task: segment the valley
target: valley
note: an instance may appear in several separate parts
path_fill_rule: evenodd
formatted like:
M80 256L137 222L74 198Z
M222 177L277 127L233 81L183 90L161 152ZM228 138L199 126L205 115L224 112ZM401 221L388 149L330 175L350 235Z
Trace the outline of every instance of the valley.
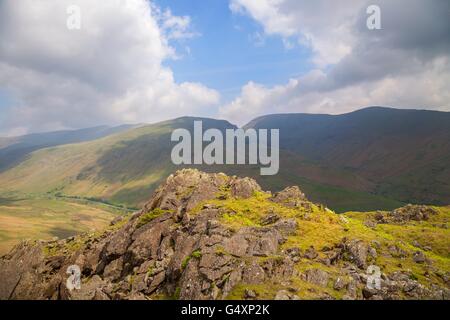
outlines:
M204 130L217 129L222 132L237 127L226 121L205 118L185 117L148 125L118 127L114 129L98 128L81 131L84 141L75 142L77 133L57 133L41 134L38 138L23 137L0 139L0 197L5 205L1 205L0 241L3 252L19 239L31 238L35 239L69 235L103 226L120 210L136 210L142 206L161 183L173 172L184 167L199 169L206 172L222 172L232 175L253 177L264 189L275 192L291 185L299 185L313 202L323 204L339 213L356 211L392 210L409 203L444 206L450 204L450 113L400 109L369 108L338 116L297 114L263 116L252 121L244 128L265 129L280 129L280 169L278 175L261 177L258 165L174 165L171 161L171 151L176 142L171 142L171 135L175 128L193 132L195 121L202 121ZM33 145L33 151L21 153L20 159L12 157L14 150L21 150L23 142ZM85 212L77 217L79 211Z
M71 237L83 232L92 232L107 227L111 220L120 215L128 213L128 210L83 199L76 199L62 198L49 195L40 195L9 193L7 194L0 194L0 255L7 253L13 246L26 239L39 239L48 241L54 238L61 239Z

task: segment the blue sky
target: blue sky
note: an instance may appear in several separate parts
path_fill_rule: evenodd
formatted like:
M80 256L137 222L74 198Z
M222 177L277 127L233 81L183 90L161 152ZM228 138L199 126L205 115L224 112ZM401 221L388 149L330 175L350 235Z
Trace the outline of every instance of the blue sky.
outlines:
M179 1L175 0L158 0L157 4L162 8L170 8L173 14L179 16L190 16L193 30L200 34L196 37L172 43L182 57L178 60L169 60L164 63L172 69L177 82L200 82L221 92L225 102L237 96L244 85L250 81L269 86L287 82L289 78L296 77L309 71L312 67L310 60L311 56L311 50L297 45L288 48L284 43L282 37L265 35L261 25L247 16L233 14L229 8L229 2L225 0L216 0L208 1L206 6L204 0ZM190 53L185 51L187 46Z

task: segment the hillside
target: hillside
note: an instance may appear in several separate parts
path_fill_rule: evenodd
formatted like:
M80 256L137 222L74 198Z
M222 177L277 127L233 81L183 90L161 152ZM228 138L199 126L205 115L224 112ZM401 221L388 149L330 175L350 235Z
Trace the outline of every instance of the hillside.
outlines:
M264 192L253 179L230 177L223 174L207 174L191 169L179 171L168 178L157 190L141 210L132 215L115 219L106 230L82 235L65 240L25 242L0 259L0 299L75 299L98 300L121 299L143 300L150 299L245 299L249 300L266 299L288 300L307 299L439 299L450 300L449 222L450 218L450 207L407 206L390 212L354 213L339 215L321 205L313 204L298 187L291 187L277 193ZM67 268L75 264L80 268L81 288L70 291L66 288ZM379 285L367 286L369 266L379 269Z
M256 119L246 126L257 128L280 128L280 172L277 176L261 177L257 167L247 166L198 166L200 170L254 177L265 189L278 190L290 185L300 185L313 201L322 203L339 212L354 210L366 211L380 209L392 209L407 203L447 205L450 201L450 113L380 108L370 108L339 116L295 114L285 115L271 115ZM170 153L174 144L169 140L172 130L178 128L192 129L195 118L187 117L131 129L92 141L37 150L19 164L0 174L1 190L18 192L22 194L41 193L87 197L135 208L143 204L147 196L171 173L178 169L170 162ZM223 130L236 127L225 121L203 118L205 129L216 127Z
M307 177L316 182L346 188L353 186L358 190L380 195L406 203L425 203L446 205L450 203L450 112L407 110L373 107L346 114L334 116L330 115L287 114L263 116L249 123L246 127L260 129L280 128L280 147L302 157L305 167L296 168L295 165L285 165L286 169L294 171L301 177ZM335 172L332 176L327 171ZM352 182L351 177L355 177Z
M128 130L134 126L124 125L123 126L113 127L102 126L91 128L76 130L57 131L55 132L31 134L17 137L7 138L0 138L0 172L4 171L16 165L25 160L28 155L37 150L49 147L68 144L94 140L116 133Z
M59 196L67 195L94 198L135 207L144 202L148 196L166 176L175 170L175 166L171 164L170 157L172 146L170 135L175 128L184 128L192 130L194 120L199 118L190 118L186 117L170 121L140 127L92 141L77 144L65 145L42 149L35 152L27 159L13 168L0 174L1 191L6 192L19 192L23 194L30 194L49 193ZM234 126L225 121L202 119L204 128L234 128Z
M113 218L128 213L122 208L118 208L108 205L80 199L55 197L50 195L30 196L25 197L14 194L0 195L0 255L7 253L15 245L26 239L41 239L50 240L56 238L62 239L71 236L77 235L84 232L93 231L105 228Z

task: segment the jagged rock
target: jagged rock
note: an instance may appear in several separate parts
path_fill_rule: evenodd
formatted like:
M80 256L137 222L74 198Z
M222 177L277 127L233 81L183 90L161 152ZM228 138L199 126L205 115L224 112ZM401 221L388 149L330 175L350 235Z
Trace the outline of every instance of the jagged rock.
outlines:
M83 283L80 290L73 290L70 294L71 300L110 300L109 296L104 292L111 291L111 284L101 279L101 277L94 275L87 283Z
M399 223L403 223L411 220L420 221L428 220L432 215L436 215L437 211L431 207L420 205L407 205L407 206L397 209L393 211L388 215L387 220L390 222Z
M254 195L255 192L261 191L261 189L259 185L258 185L256 181L250 178L246 178L240 179L236 178L231 181L230 186L231 184L231 192L232 196L239 198L249 198Z
M344 243L344 247L346 251L348 254L347 259L351 262L355 263L358 267L362 269L366 269L367 267L368 246L364 241L357 239L353 239L355 240L351 240Z
M397 272L387 276L382 274L381 290L370 292L364 289L368 276L361 270L378 257L405 256L398 245L387 250L385 239L371 241L371 247L364 241L356 239L320 244L320 255L313 246L303 252L299 249L308 235L307 230L303 235L301 223L318 224L323 220L340 230L351 227L350 219L340 215L333 218L334 213L307 201L303 193L296 187L288 188L272 197L260 197L261 189L254 180L217 174L208 174L192 169L185 169L173 174L155 192L143 209L133 214L113 221L110 228L99 234L90 233L64 240L25 242L17 246L8 254L0 258L0 299L77 299L96 300L119 299L148 300L156 295L186 299L224 299L239 291L233 291L246 285L269 286L286 289L277 292L275 299L298 299L303 292L296 287L299 282L306 281L320 287L327 287L330 280L330 274L340 274L333 284L334 290L341 291L345 299L449 298L449 274L436 269L439 264L424 260L419 252L412 257L419 264L415 267L424 269L424 275L432 284L425 286L417 281L417 277L411 272ZM425 219L434 213L428 209L411 207L393 215L381 213L375 217L376 223L391 223L398 215L404 219ZM65 285L68 276L67 267L76 264L81 270L81 289L69 291ZM250 203L264 198L265 207L258 213L249 211L245 199L252 197ZM324 290L311 288L309 294L318 299L332 299L331 288ZM246 290L241 298L258 299L259 295L253 290ZM251 219L240 224L238 219L247 211L252 213ZM327 265L330 273L314 267L319 261ZM299 271L308 265L310 269L301 275Z
M307 281L316 285L323 286L321 287L326 287L328 283L329 278L329 274L325 271L318 269L310 269L305 272L306 280Z
M305 194L296 186L292 187L289 187L280 192L276 193L271 199L272 201L277 203L281 203L288 206L295 207L301 205L302 201L307 201Z
M378 291L377 289L366 287L368 286L365 286L362 291L363 296L365 299L369 299L376 295L377 295Z
M114 260L107 265L104 270L103 275L104 278L109 278L113 280L119 279L122 273L123 267L123 256L122 256L115 260Z

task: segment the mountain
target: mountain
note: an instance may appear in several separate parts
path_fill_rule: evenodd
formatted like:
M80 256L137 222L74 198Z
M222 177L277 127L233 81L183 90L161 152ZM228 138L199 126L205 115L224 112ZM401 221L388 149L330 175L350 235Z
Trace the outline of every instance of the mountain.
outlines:
M11 169L0 174L0 182L3 192L38 193L44 193L48 192L57 195L81 196L135 207L142 204L161 181L176 169L169 158L173 144L170 140L172 130L179 128L183 128L193 131L194 120L202 120L204 129L213 128L235 128L235 126L225 121L201 118L184 117L174 120L138 127L99 139L82 143L58 146L39 150L35 152L27 159Z
M339 212L352 210L367 211L379 209L391 210L407 203L445 205L450 204L450 113L446 112L395 109L374 107L342 115L283 114L263 116L252 121L245 128L280 128L280 173L275 176L259 176L259 166L196 166L201 170L209 172L224 172L228 174L254 177L265 189L278 190L290 185L300 185L313 201L322 203ZM192 131L194 120L202 120L204 129L215 128L222 130L237 127L226 121L201 118L185 117L177 119L130 129L92 141L41 149L28 155L26 159L0 174L0 184L3 192L38 193L48 192L55 195L84 197L134 207L138 207L144 204L149 194L170 174L178 168L171 163L170 152L175 143L170 141L171 132L177 128L185 128Z
M49 147L93 140L124 131L134 127L130 125L121 125L123 126L114 127L102 126L77 130L71 130L32 134L17 137L7 138L0 138L0 172L4 171L10 168L26 159L28 155L37 150Z
M347 114L337 115L284 114L263 116L249 123L245 128L266 129L280 129L280 147L285 150L282 156L286 163L292 154L301 157L300 164L288 163L280 168L301 177L326 185L359 190L383 196L406 203L450 204L450 112L444 112L413 110L404 110L376 107L372 107Z
M64 240L22 242L0 260L0 299L142 300L151 299L211 300L222 299L270 300L327 299L363 300L431 299L450 300L448 226L450 207L443 208L411 205L389 212L353 213L339 215L321 205L313 204L298 187L290 187L278 193L263 192L254 179L232 177L221 174L208 174L187 168L169 176L140 211L114 220L106 230L84 234ZM70 280L80 278L78 289Z

